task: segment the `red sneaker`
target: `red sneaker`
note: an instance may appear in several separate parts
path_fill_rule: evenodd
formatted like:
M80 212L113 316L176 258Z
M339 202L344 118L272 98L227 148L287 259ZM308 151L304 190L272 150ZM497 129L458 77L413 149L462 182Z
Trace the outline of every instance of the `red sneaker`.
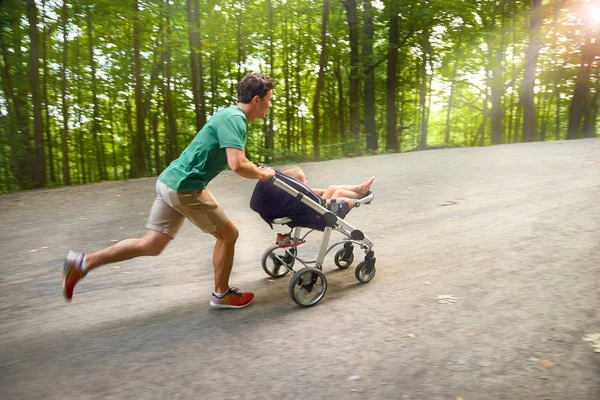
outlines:
M211 306L217 308L242 308L248 306L252 301L255 295L251 292L246 292L240 293L238 288L231 288L221 297L217 296L213 291L212 297L210 303Z
M70 250L65 259L64 264L62 283L64 296L67 301L71 301L72 299L74 288L78 281L87 275L81 271L81 265L85 256L85 253L77 253Z

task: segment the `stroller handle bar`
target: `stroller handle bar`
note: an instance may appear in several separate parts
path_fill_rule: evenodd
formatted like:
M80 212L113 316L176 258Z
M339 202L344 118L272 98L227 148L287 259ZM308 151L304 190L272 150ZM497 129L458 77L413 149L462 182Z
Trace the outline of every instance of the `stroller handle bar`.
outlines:
M366 245L370 248L374 248L374 243L359 230L355 228L350 224L341 218L337 217L333 212L311 200L297 190L292 187L275 176L273 176L267 181L270 183L281 189L294 197L315 211L324 216L328 224L332 226L337 225L342 232L351 238L363 240ZM373 198L373 193L369 192L369 194L363 198L355 200L355 206L359 207L361 203L369 203Z

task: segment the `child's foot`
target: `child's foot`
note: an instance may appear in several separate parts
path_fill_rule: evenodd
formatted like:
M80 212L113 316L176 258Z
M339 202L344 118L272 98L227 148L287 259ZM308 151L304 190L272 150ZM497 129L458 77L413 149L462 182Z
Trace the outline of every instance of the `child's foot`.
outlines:
M366 195L369 191L371 186L376 178L372 177L370 178L366 178L361 185L358 186L358 190L357 192L362 195Z

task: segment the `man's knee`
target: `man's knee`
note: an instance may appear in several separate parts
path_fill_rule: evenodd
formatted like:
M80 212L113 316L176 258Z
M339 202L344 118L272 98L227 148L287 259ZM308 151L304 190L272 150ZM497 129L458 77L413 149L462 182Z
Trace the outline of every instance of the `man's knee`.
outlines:
M142 246L144 253L148 256L157 256L161 254L164 249L171 239L168 235L153 231L148 231L146 235L142 239Z
M237 240L239 236L239 231L229 220L226 225L216 230L213 234L217 239L230 243L234 244Z

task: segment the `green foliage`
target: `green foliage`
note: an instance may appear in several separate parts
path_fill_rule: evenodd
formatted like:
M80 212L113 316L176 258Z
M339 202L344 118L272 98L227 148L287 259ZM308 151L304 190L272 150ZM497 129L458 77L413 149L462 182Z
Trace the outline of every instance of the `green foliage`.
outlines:
M355 156L357 147L362 154L385 153L388 93L387 58L390 51L389 19L397 13L399 41L395 101L398 140L402 152L424 147L491 145L491 89L498 90L504 144L522 140L522 115L519 100L529 33L530 2L494 0L461 1L431 0L416 3L409 0L387 0L372 3L374 33L373 56L360 58L360 71L371 68L375 76L375 119L378 149L366 152L366 135L362 126L358 144L350 136L349 77L350 73L348 20L341 1L329 0L325 81L317 109L320 114L319 151L321 160ZM64 64L63 2L59 0L36 1L40 36L40 78L44 93L44 143L50 186L63 185L63 117L68 121L66 145L71 183L82 184L102 179L126 179L132 169L136 119L133 31L138 17L140 25L141 78L144 99L149 98L143 142L145 175L157 175L167 165L170 152L175 158L196 133L189 33L197 30L188 23L187 0L140 0L137 14L131 1L87 0L67 1L67 60ZM271 121L257 122L250 127L246 151L254 162L296 163L313 159L313 103L319 59L323 3L309 0L201 0L200 5L200 49L203 66L204 101L207 117L236 101L236 83L245 73L256 70L273 75L277 85L274 92L273 147L265 148ZM2 50L0 63L0 192L31 188L34 165L33 109L29 76L31 41L26 10L23 0L5 0L0 3L0 27ZM576 83L581 75L582 44L593 39L600 42L596 29L590 29L584 6L572 1L544 3L543 43L537 62L535 101L539 135L545 140L566 139ZM597 118L599 77L594 73L584 82L588 101L578 126L583 127L585 118ZM167 52L170 48L171 111L167 112ZM88 25L91 29L96 84L93 88ZM66 115L62 115L62 68L66 74ZM94 97L98 105L98 133L93 136ZM359 25L363 24L363 2L357 2ZM170 129L176 129L175 139L169 136ZM361 107L361 122L366 118Z

